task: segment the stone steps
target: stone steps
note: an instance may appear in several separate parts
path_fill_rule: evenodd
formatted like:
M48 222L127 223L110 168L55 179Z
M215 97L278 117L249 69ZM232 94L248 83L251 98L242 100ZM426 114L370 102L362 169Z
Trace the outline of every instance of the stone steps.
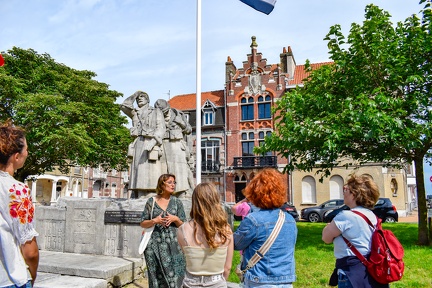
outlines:
M50 288L54 287L58 288L69 287L85 288L120 287L135 280L142 275L143 260L139 258L124 258L98 255L66 253L39 250L40 256L38 272L38 276L34 288Z

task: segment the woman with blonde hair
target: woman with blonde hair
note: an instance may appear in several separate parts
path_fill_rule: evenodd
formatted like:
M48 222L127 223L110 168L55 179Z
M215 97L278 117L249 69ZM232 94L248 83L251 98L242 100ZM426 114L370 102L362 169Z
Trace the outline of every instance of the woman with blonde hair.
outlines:
M344 204L348 206L351 210L344 210L337 214L332 221L322 230L322 239L326 244L334 243L334 255L336 259L336 267L333 279L338 278L332 285L342 288L362 287L367 288L385 288L390 286L387 284L379 284L369 275L366 268L344 241L343 237L349 240L357 249L361 254L366 256L370 253L372 230L367 222L359 215L353 212L353 210L366 216L374 226L377 224L377 218L371 210L375 205L379 198L379 189L377 185L369 175L359 175L351 174L343 188L343 192Z
M211 287L216 288L223 287L227 287L226 280L230 272L233 254L233 246L232 231L227 221L227 215L220 202L219 195L214 185L210 183L201 183L196 186L192 195L192 208L190 214L191 220L183 224L179 229L177 233L177 237L186 257L186 273L182 287Z
M244 191L245 197L255 206L260 209L255 209L244 218L234 234L235 250L243 250L243 260L241 264L241 269L244 273L243 280L243 287L268 287L291 288L296 278L295 269L294 253L297 236L297 229L295 220L290 214L280 208L286 202L287 194L287 189L282 174L275 169L266 168L256 175L246 187ZM274 240L269 249L262 258L251 267L246 265L253 261L257 258L255 254L269 238ZM275 227L280 227L279 233L273 239L272 232L278 229Z

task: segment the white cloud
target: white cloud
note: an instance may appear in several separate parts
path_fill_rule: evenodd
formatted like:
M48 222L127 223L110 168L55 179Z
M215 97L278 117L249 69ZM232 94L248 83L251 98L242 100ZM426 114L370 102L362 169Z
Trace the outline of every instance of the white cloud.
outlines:
M15 46L34 49L40 53L48 53L57 61L77 69L91 70L98 74L97 80L107 83L112 88L128 96L137 90L147 90L153 103L158 98L168 97L166 93L171 90L171 95L195 93L196 33L196 0L69 0L65 1L49 0L30 1L22 0L0 0L2 11L0 22L0 51L8 50ZM283 47L291 46L298 65L309 59L313 62L328 61L327 46L323 40L331 25L340 24L346 34L352 22L362 22L364 18L364 8L370 2L365 0L349 1L342 0L312 1L278 1L271 15L261 14L239 1L228 0L202 1L202 91L224 89L225 63L229 55L239 68L250 52L251 35L257 37L258 49L270 64L278 63ZM404 19L422 8L417 1L395 0L375 0L375 4L389 11L395 22Z

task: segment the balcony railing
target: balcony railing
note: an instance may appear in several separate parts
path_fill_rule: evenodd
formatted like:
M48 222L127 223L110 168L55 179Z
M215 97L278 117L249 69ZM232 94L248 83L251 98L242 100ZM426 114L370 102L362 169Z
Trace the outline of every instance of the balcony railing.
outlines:
M233 167L236 168L256 168L273 167L277 167L277 156L245 156L241 157L234 157Z
M220 172L220 162L218 161L214 161L209 160L205 161L202 161L201 168L202 172L211 172L215 173Z

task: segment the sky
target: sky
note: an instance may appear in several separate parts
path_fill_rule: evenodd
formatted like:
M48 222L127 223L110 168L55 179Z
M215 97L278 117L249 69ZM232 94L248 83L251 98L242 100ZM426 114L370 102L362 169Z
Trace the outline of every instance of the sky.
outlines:
M15 46L25 49L31 48L41 54L47 53L58 62L79 70L90 70L97 74L96 80L108 84L110 88L124 94L117 100L118 104L139 89L149 93L151 105L157 100L196 92L196 54L197 0L0 0L0 51L6 51ZM389 12L393 23L404 20L423 9L418 0L313 0L278 0L272 13L268 15L259 12L237 0L202 0L201 19L202 54L201 82L202 92L224 89L226 60L229 55L236 66L240 68L250 52L251 37L255 35L258 49L269 64L279 63L279 55L285 47L291 46L297 64L304 64L307 58L313 63L329 61L327 43L323 40L332 25L340 24L346 37L352 23L363 23L366 5L372 3ZM426 174L428 182L432 172L431 168ZM432 195L432 185L425 185L430 187Z

